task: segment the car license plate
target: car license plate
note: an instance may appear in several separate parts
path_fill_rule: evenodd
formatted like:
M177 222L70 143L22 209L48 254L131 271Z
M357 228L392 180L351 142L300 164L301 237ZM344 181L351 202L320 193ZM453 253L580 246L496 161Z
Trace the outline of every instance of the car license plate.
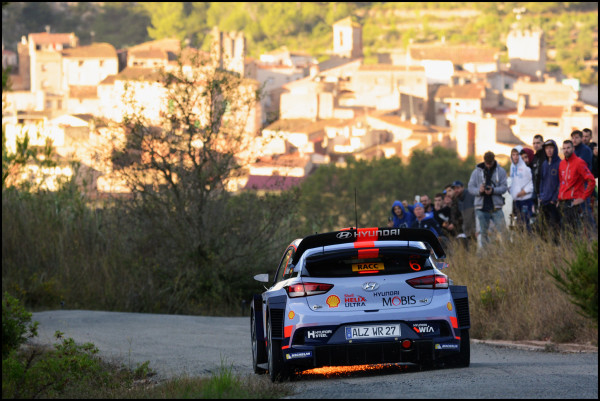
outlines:
M354 272L369 271L380 271L385 269L384 264L385 263L376 262L378 263L360 263L352 264L352 271Z
M345 334L345 338L348 340L352 339L373 338L392 337L396 337L400 336L400 325L374 325L370 326L356 326L346 327Z

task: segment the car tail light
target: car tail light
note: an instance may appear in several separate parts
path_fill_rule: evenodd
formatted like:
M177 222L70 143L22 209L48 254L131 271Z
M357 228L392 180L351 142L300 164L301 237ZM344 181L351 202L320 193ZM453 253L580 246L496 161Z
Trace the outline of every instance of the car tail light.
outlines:
M298 284L293 284L285 287L287 293L290 298L301 297L323 294L329 291L334 286L333 284L319 283L300 283Z
M443 275L429 275L407 280L407 283L414 288L425 289L447 289L449 284L447 276Z

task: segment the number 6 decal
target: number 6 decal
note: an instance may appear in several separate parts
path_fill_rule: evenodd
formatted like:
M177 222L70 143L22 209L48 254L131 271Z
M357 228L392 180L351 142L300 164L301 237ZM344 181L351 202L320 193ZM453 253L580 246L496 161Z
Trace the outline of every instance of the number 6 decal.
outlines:
M409 266L410 266L412 270L416 271L420 271L421 270L421 266L417 261L413 260L412 260L410 261L409 262Z

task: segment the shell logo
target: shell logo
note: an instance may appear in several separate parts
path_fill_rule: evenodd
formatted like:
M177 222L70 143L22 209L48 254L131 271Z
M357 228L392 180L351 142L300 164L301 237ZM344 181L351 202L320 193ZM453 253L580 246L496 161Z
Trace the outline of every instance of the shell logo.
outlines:
M288 314L288 318L291 320L295 317L295 313L292 311L291 310Z
M452 311L453 307L452 308L452 303L450 302L448 302L447 305L448 310L451 311Z
M326 302L330 308L337 308L340 302L340 298L338 296L334 295L330 295L327 299Z

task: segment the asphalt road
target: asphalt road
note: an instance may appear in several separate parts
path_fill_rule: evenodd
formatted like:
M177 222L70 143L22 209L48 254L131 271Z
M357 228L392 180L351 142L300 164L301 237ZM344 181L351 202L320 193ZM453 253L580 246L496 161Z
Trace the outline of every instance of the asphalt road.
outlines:
M471 352L471 367L461 369L441 369L422 371L412 367L396 366L353 372L341 369L333 373L316 372L304 374L293 383L295 394L289 398L593 398L598 399L598 352L542 352L523 348L500 346L473 341ZM235 374L252 375L249 327L249 318L234 318L126 313L72 310L35 312L32 319L40 323L35 342L50 344L55 342L54 331L59 330L79 343L92 342L98 347L103 357L132 367L149 360L150 367L157 372L157 380L183 375L193 376L208 375L216 371L223 363L232 367Z

